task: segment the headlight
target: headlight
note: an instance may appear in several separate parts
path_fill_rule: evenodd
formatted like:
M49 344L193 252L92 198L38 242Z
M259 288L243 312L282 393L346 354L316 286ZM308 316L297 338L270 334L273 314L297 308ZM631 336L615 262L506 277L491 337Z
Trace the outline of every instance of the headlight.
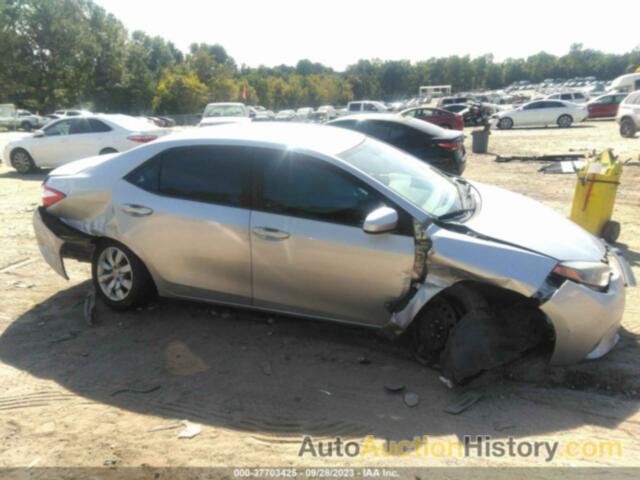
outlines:
M594 288L601 289L606 288L609 284L612 272L610 266L604 263L575 261L573 262L564 262L559 264L554 268L553 272L562 277L583 285Z

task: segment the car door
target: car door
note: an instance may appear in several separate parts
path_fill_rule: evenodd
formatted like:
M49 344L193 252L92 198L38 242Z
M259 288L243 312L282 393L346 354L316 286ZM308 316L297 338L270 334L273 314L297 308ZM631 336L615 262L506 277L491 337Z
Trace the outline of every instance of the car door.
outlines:
M87 118L89 134L87 145L89 153L88 155L97 155L105 148L118 150L122 143L122 139L118 138L115 134L114 129L103 121L96 118Z
M516 125L521 125L525 126L544 124L547 120L545 117L543 108L545 102L539 101L537 102L532 102L523 106L516 117L517 118Z
M542 101L540 107L540 124L555 124L560 116L563 114L568 113L567 105L565 103L557 101Z
M78 159L77 144L74 142L75 134L72 129L73 123L76 119L64 119L55 122L44 128L44 136L33 136L30 148L30 152L34 159L37 165L44 167L55 167L74 160Z
M97 155L100 151L99 142L100 133L93 131L87 118L80 116L71 119L70 135L73 144L74 156L77 159L84 158Z
M141 257L150 270L160 289L168 294L182 297L244 305L251 304L251 272L249 227L250 173L249 161L241 147L203 145L171 148L152 158L126 176L113 194L117 229L123 242Z
M409 290L415 254L411 219L399 209L400 221L395 232L369 235L361 228L366 215L387 202L363 182L323 160L294 152L266 151L256 153L255 172L257 197L251 217L253 284L254 306L348 322L381 326L390 319L390 306Z

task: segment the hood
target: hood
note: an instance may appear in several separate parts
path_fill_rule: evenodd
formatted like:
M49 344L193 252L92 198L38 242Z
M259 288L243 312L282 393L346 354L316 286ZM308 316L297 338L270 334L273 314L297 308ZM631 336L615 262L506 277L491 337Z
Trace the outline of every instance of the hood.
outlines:
M200 126L219 125L223 124L240 123L247 123L251 121L251 117L203 117L199 125Z
M604 258L606 251L603 242L576 224L551 209L532 199L497 187L474 182L469 182L477 189L481 196L480 211L465 223L466 227L481 235L524 248L553 258L559 261L599 261Z

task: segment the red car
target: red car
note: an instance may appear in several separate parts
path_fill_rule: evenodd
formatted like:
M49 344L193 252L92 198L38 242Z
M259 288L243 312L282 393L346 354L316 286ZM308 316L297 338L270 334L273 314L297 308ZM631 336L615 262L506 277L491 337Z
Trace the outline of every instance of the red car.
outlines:
M626 98L627 94L625 93L613 93L602 95L592 100L587 103L588 117L591 118L616 117L619 104Z
M413 117L439 126L446 129L453 129L462 131L464 127L464 120L462 115L456 114L439 108L429 107L414 107L400 112L400 115L407 117Z

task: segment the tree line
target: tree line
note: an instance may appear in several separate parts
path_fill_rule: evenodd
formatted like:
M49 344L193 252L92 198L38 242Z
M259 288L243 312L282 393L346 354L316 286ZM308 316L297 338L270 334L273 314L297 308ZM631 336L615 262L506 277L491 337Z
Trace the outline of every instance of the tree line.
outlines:
M241 101L274 109L331 104L340 106L353 99L399 100L415 95L420 85L449 84L457 91L476 89L496 89L520 80L541 81L547 78L566 78L592 76L607 81L640 65L640 46L622 54L609 54L574 44L566 55L558 56L543 52L524 58L510 58L498 63L491 54L474 58L459 56L427 59L413 63L407 60L361 60L340 72L304 58L294 66L258 67L238 66L222 45L192 44L187 52L180 51L174 44L159 36L150 36L140 31L129 33L120 21L90 0L0 0L0 103L14 103L25 108L45 112L58 108L80 106L103 112L175 114L200 112L206 103L212 101Z

